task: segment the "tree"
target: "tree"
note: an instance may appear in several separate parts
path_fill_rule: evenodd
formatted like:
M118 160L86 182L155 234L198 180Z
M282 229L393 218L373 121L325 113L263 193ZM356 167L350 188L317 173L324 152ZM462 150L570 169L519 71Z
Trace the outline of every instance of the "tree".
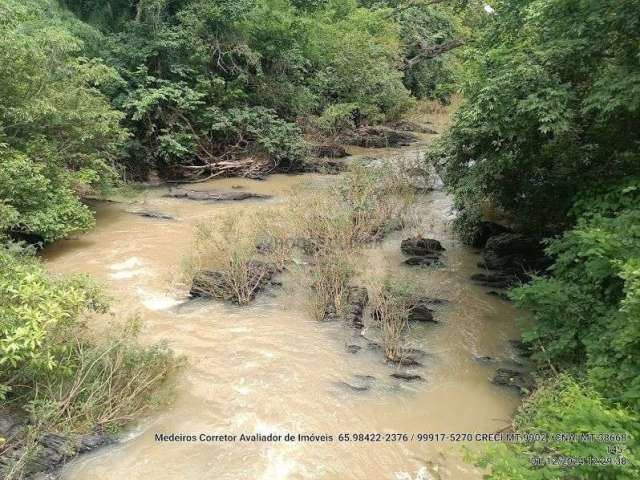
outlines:
M3 226L5 230L40 234L46 241L53 241L73 231L86 229L93 224L88 208L79 203L76 193L106 182L114 175L114 163L126 134L119 124L122 115L111 107L101 90L118 81L117 72L98 61L81 57L83 43L70 32L74 21L66 17L53 2L20 2L8 0L3 3L3 21L0 25L0 62L3 66L0 76L0 200L7 212Z
M437 164L456 199L462 226L472 227L488 204L519 229L541 232L549 227L566 228L568 211L578 192L603 182L614 182L626 176L638 174L640 68L637 57L632 54L639 39L637 13L640 3L636 0L582 1L535 0L503 0L492 3L495 15L485 15L478 25L479 33L468 50L466 64L467 76L463 89L467 100L456 116L452 128L429 160Z

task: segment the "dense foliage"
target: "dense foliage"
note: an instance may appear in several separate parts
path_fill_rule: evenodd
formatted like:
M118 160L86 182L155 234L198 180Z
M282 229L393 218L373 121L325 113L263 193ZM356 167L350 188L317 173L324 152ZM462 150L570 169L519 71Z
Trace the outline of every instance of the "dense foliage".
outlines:
M458 209L457 227L465 240L474 240L480 219L497 219L537 238L555 232L546 249L555 261L549 271L511 293L519 307L532 311L534 317L525 323L523 339L532 347L534 362L543 378L561 374L526 402L514 426L520 432L604 431L629 432L624 454L632 465L622 468L581 465L573 468L541 468L529 462L531 454L586 457L593 444L556 442L540 445L512 445L491 450L482 461L493 466L489 479L518 478L635 478L638 474L638 416L640 412L640 308L640 235L639 224L640 154L640 57L637 50L640 39L640 3L636 0L499 0L491 2L495 13L474 19L476 32L465 55L463 88L466 100L454 118L453 126L428 157L440 170Z
M147 408L157 396L158 389L177 365L172 353L163 345L142 348L137 342L138 326L134 323L111 329L111 333L99 339L87 327L87 315L92 312L105 313L108 307L101 290L85 277L57 278L47 274L32 253L15 247L0 247L0 405L29 416L29 427L21 439L12 439L22 450L14 462L0 464L1 478L19 478L25 465L19 458L38 448L38 439L46 432L72 433L117 428ZM0 437L0 445L6 441Z
M0 229L38 233L48 242L92 226L92 218L88 209L79 202L75 194L113 177L113 163L126 133L119 125L122 115L110 107L108 100L99 89L113 81L116 76L115 70L96 60L90 60L81 56L83 44L71 31L82 26L72 18L67 16L52 2L4 0L0 5L0 123Z
M540 231L546 227L566 227L568 212L577 193L601 182L611 182L639 172L638 150L640 113L640 64L637 53L640 32L637 12L640 4L635 0L586 1L580 0L502 0L491 2L496 14L483 16L476 27L478 33L466 53L464 92L466 100L440 149L433 154L456 198L462 226L471 228L488 205L522 229Z
M520 410L515 420L516 429L521 435L539 439L539 441L524 441L510 445L498 444L491 447L480 456L478 463L483 466L490 466L491 474L486 477L492 480L555 480L565 479L604 480L631 480L640 476L640 429L636 418L623 409L609 406L601 397L589 387L566 375L560 375L539 388ZM613 433L626 433L627 439L621 436L612 441L601 441L598 435L608 435ZM619 456L608 454L609 445L620 448L625 452ZM598 459L603 459L608 457L615 458L611 464L597 464ZM596 460L594 464L582 464L591 458ZM578 439L585 435L582 441L571 441L571 435ZM593 441L585 440L593 434ZM533 466L532 459L540 463ZM617 460L624 457L624 463Z
M412 96L403 83L404 23L395 21L394 9L378 5L363 8L354 0L335 0L309 3L284 0L162 0L138 2L134 8L127 2L111 2L109 10L95 0L66 0L65 4L81 18L101 29L104 36L104 47L99 54L117 68L124 81L121 90L113 97L114 105L126 114L125 124L134 134L128 145L126 163L131 171L138 174L156 166L175 175L182 164L199 165L232 161L247 155L262 157L276 165L295 166L303 157L301 132L286 121L328 130L393 119L412 105ZM423 61L422 70L413 72L413 81L422 96L442 96L440 82L451 82L441 62L428 69ZM452 34L453 28L442 14L440 23L432 21L431 6L414 7L425 12L422 17L412 19L413 29L421 28L435 42L439 35ZM245 118L258 117L251 126L249 135L237 131L238 111ZM282 122L275 132L269 127L274 122Z
M92 226L92 214L77 198L119 180L143 180L152 170L169 179L189 179L223 175L260 175L271 171L299 169L307 154L302 129L332 133L362 125L395 119L413 105L414 97L448 99L452 86L452 70L443 59L418 55L421 48L431 48L452 39L457 29L443 5L417 4L408 9L398 2L259 0L47 0L1 0L0 5L0 187L0 228L7 232L37 234L47 243ZM416 57L410 68L405 68L408 58Z
M586 368L592 384L608 398L640 412L640 279L640 184L634 182L616 187L608 194L576 206L575 211L580 213L576 226L561 238L552 241L548 249L556 259L550 278L540 278L513 293L520 306L533 310L536 322L525 333L525 340L546 347L534 355L542 367L549 362L560 368L574 368L577 364Z

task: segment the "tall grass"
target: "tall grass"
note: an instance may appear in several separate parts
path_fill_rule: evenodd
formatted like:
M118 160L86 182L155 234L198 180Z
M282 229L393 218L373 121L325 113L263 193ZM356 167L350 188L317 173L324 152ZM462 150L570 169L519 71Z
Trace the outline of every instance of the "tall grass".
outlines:
M403 345L409 326L409 315L417 297L417 285L407 278L394 279L385 278L374 287L372 298L373 316L379 326L384 352L387 359L394 362L401 362L403 355Z
M321 320L339 316L343 313L346 304L349 285L354 274L354 268L352 259L349 253L343 250L335 250L315 255L308 268L308 283L310 298L309 305L314 319Z
M403 228L411 207L414 203L416 190L403 175L399 169L388 163L378 166L368 166L361 162L354 162L337 186L337 192L344 208L351 221L352 236L357 243L366 243L373 240L379 240L392 231Z
M350 170L335 182L319 189L293 192L286 203L278 208L264 209L252 216L225 215L200 224L196 228L193 252L186 265L190 280L196 279L198 286L214 297L242 304L249 303L260 287L262 279L259 265L269 265L278 270L285 269L297 247L308 259L302 279L309 286L311 311L316 319L339 314L347 288L355 272L353 255L363 244L382 239L387 233L405 226L415 199L415 188L390 166L371 167L355 161ZM196 277L195 273L203 270L217 272L213 275Z
M293 242L281 222L271 221L279 217L266 213L245 218L230 214L217 217L197 225L192 252L185 263L185 273L194 290L222 300L229 300L241 305L247 304L254 298L256 293L271 277L275 271L282 270L290 258Z

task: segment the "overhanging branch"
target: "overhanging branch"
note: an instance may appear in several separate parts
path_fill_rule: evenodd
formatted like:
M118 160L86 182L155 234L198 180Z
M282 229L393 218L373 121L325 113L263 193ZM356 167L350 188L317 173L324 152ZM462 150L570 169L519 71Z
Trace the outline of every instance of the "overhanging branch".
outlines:
M435 58L449 51L464 45L466 40L462 39L456 39L445 43L432 46L427 46L425 41L419 38L418 42L420 46L420 51L413 57L406 60L402 68L404 70L409 69L422 60Z

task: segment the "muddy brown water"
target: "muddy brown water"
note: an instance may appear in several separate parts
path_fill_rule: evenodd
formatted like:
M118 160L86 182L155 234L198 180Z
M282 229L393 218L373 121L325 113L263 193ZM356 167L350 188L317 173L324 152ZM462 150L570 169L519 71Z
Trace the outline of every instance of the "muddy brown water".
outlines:
M345 347L354 342L352 331L339 322L314 322L304 304L304 290L293 277L283 277L284 286L261 295L250 306L238 307L214 301L189 301L174 281L184 255L190 249L195 222L229 212L243 215L285 201L292 187L321 184L327 177L312 174L295 176L273 175L264 180L222 179L198 185L201 190L240 188L273 195L273 199L212 204L162 197L163 188L150 189L137 199L135 208L166 212L177 217L172 221L143 218L126 212L133 206L114 203L96 203L97 228L85 235L50 246L44 254L48 267L55 272L86 272L103 282L114 301L114 319L137 315L144 321L143 342L165 341L189 360L177 383L176 397L169 406L155 412L127 431L118 443L76 459L63 470L64 480L181 479L249 480L310 479L477 479L482 473L463 461L460 442L338 442L339 433L387 433L494 432L506 426L519 402L517 394L493 385L488 381L495 367L476 363L474 356L513 357L508 340L517 337L514 307L469 282L469 275L477 271L478 254L460 244L450 231L451 203L446 194L437 190L419 197L418 210L423 230L446 246L445 267L434 270L403 267L399 241L411 232L398 232L360 254L362 284L383 273L414 276L427 294L451 301L438 312L439 325L414 325L411 329L412 346L425 351L424 366L409 370L424 377L425 382L405 382L389 377L395 370L384 362L381 353L365 348L353 355ZM156 443L155 433L200 434L332 434L334 442L222 442ZM403 149L351 150L358 155L393 158L419 156L430 139L424 135L420 143ZM356 383L358 375L375 377L368 391L352 391L339 382ZM375 337L375 328L367 327L364 335Z

